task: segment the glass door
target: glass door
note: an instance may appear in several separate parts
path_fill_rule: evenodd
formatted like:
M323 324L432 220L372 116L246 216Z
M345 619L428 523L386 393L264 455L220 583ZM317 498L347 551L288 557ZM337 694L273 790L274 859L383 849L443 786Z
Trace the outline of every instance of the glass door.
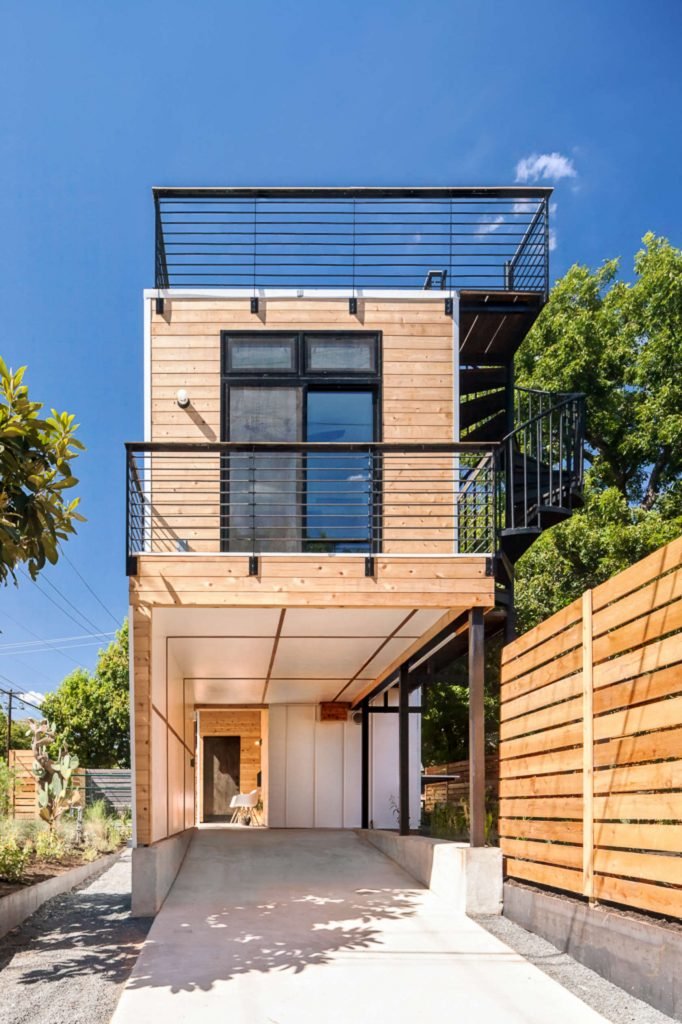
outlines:
M372 533L372 454L365 452L325 452L318 454L308 454L306 460L305 551L349 551L368 550ZM373 390L331 390L310 388L307 393L306 412L306 441L315 443L340 444L373 442L375 434L375 396Z

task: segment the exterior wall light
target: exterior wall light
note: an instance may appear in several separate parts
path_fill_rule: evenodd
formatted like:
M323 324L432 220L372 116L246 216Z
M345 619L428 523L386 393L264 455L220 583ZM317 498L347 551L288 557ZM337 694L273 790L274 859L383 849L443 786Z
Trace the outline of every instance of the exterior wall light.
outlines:
M187 408L190 403L190 399L187 390L183 389L179 389L176 393L176 399L177 403L180 408Z

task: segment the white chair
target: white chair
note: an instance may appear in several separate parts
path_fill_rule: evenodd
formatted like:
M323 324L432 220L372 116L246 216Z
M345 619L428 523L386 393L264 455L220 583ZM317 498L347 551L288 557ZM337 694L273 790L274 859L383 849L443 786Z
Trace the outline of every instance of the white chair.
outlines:
M247 818L257 824L260 824L258 813L256 809L260 799L260 794L259 789L255 789L248 794L236 794L232 799L230 803L230 808L234 811L230 823L242 823Z

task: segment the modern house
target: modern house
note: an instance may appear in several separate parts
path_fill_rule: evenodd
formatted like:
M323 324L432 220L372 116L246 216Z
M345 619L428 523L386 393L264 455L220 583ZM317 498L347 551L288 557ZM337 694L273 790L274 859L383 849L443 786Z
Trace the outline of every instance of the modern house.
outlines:
M484 843L483 657L486 632L512 622L514 563L544 528L569 515L581 498L583 413L581 396L544 394L514 389L513 355L544 305L548 292L549 188L156 188L156 285L144 294L145 437L127 445L127 570L130 580L135 798L136 889L166 887L152 854L173 864L194 825L230 820L232 796L258 790L260 816L270 827L414 829L420 818L420 722L430 679L457 654L469 649L472 844Z

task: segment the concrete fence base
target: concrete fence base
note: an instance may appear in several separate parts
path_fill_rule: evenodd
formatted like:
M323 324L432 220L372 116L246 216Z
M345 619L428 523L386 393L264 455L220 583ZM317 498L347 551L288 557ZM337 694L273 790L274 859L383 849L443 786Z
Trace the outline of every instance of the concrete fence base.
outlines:
M508 881L504 886L504 915L527 930L540 936L614 984L673 1018L682 1021L682 931L656 922L637 918L606 907L592 907L575 899L534 890Z
M18 890L0 899L0 937L19 925L36 911L46 901L85 883L100 874L109 867L120 857L123 849L92 862L75 867L53 877Z
M472 916L481 915L499 915L502 910L502 854L498 848L473 848L465 844L419 836L403 836L387 831L367 830L358 832L421 883L452 905L453 910Z
M156 915L163 903L179 871L192 838L196 830L192 827L176 835L148 846L134 847L132 854L132 905L131 912L133 917L148 917Z

